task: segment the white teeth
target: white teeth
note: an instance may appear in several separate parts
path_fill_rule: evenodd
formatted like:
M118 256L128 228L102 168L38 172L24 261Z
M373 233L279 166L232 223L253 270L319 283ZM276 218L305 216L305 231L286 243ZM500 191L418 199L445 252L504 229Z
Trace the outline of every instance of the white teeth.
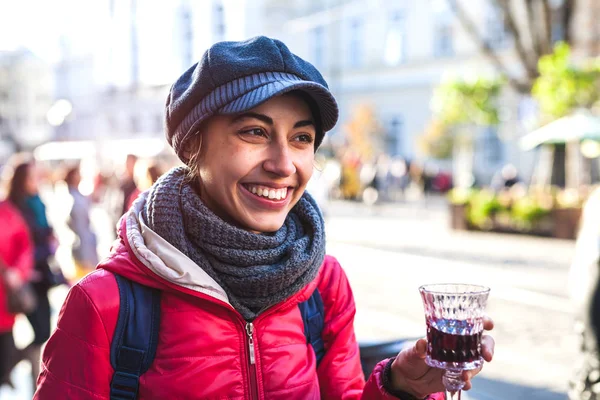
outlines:
M277 189L273 189L264 187L254 186L249 186L248 189L255 195L268 198L272 200L279 200L283 199L287 197L287 188Z

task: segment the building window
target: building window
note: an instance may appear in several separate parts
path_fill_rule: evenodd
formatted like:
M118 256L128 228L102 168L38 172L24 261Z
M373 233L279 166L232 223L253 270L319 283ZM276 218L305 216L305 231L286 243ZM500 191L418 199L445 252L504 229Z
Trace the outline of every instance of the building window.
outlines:
M402 116L394 116L389 123L388 130L386 138L386 145L387 153L391 155L402 155L402 144L404 132L404 122Z
M324 67L325 49L325 31L323 26L318 26L312 30L312 41L313 57L314 64L318 67Z
M448 57L454 55L453 30L452 23L448 20L442 16L438 16L435 21L434 42L434 55L437 57Z
M349 65L352 67L358 67L362 64L363 58L363 48L362 41L364 36L363 31L363 23L360 19L356 18L350 22L350 31L349 54Z
M496 127L488 127L485 131L482 137L482 142L483 151L485 158L486 162L492 164L500 164L503 160L503 147L502 142L498 136L497 129Z
M215 41L221 41L225 39L225 21L224 10L223 6L221 2L217 2L214 7L213 12L213 21L214 33Z
M504 48L508 46L509 38L509 33L505 25L503 11L497 6L491 4L487 7L485 20L486 28L486 38L490 47L498 49L499 48Z
M407 42L406 37L406 19L404 11L396 11L391 14L386 40L384 57L385 61L388 65L396 65L405 61L406 57L406 46Z

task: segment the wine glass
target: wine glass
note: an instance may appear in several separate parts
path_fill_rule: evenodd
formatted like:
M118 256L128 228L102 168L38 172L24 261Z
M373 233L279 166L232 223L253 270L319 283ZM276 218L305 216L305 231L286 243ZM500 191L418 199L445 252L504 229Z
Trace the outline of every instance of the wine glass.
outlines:
M432 284L421 286L419 290L423 301L427 328L427 346L426 363L432 367L444 369L443 382L447 392L445 398L453 400L461 400L461 390L465 383L461 378L462 371L475 369L482 365L483 359L481 352L481 339L483 331L483 317L490 289L484 286L465 284Z

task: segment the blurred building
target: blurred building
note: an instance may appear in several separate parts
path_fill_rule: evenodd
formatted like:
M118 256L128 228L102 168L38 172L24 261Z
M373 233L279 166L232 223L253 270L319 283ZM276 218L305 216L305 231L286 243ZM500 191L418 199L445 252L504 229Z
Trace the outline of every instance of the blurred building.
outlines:
M0 52L0 165L8 155L16 150L27 148L50 138L51 133L50 126L47 121L46 115L52 104L53 81L51 67L24 48L20 50Z
M258 9L253 2L236 0L210 0L202 1L182 0L167 2L102 0L77 11L78 15L87 14L93 27L105 33L98 38L91 37L86 41L81 41L82 31L72 32L61 39L62 56L57 68L57 98L69 100L73 108L71 115L61 125L56 127L56 138L60 140L71 140L97 138L137 138L162 136L163 130L164 104L171 84L186 70L199 60L204 51L215 41L248 38L247 27L253 30L253 18Z
M169 2L101 0L77 5L70 11L82 21L65 34L61 41L62 56L56 70L56 99L65 99L73 109L55 129L55 137L60 140L161 136L164 105L169 86L179 75L193 64L212 43L221 40L239 40L261 34L282 39L295 51L315 64L322 71L339 100L341 108L340 124L332 134L333 139L342 135L343 128L358 106L369 105L374 107L385 134L385 144L388 154L417 159L416 137L422 133L431 116L429 104L434 90L446 74L496 74L491 65L448 8L448 0L407 1L403 0L180 0ZM516 139L525 133L523 121L536 112L529 100L508 91L502 101L503 122L499 128L490 128L478 135L474 161L483 182L506 163L511 162L526 174L531 167L533 155L523 153L516 147ZM505 30L501 15L490 0L468 0L468 9L478 28L516 74L520 67L512 50L512 40ZM600 49L600 0L580 0L575 24L578 37L576 52L587 54ZM561 31L552 33L559 39Z
M431 117L430 103L434 89L445 76L494 75L496 71L455 17L446 0L409 1L405 0L342 0L282 1L265 1L265 6L277 10L265 23L265 33L283 40L298 53L312 62L323 72L340 102L341 118L333 136L340 135L344 125L358 105L370 105L376 109L387 136L387 153L411 158L419 157L416 138L422 133ZM503 123L497 128L491 127L479 133L475 146L475 171L481 181L489 181L493 173L506 163L511 162L527 175L533 164L533 155L520 152L516 140L526 132L523 122L533 111L531 101L507 90L501 102ZM462 0L478 29L516 75L520 73L520 66L513 50L513 41L504 26L502 15L491 0ZM588 54L597 44L600 29L599 16L600 0L580 0L574 26L586 29L575 29L575 44ZM562 33L557 31L552 33L558 40Z

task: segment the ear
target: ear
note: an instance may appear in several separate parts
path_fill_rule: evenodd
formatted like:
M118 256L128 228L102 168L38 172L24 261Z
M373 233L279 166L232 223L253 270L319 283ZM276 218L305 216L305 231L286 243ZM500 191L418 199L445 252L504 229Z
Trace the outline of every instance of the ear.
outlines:
M199 162L201 158L202 140L202 136L200 132L197 132L192 135L192 137L185 142L184 145L183 155L186 160L188 160L187 164L191 167Z

